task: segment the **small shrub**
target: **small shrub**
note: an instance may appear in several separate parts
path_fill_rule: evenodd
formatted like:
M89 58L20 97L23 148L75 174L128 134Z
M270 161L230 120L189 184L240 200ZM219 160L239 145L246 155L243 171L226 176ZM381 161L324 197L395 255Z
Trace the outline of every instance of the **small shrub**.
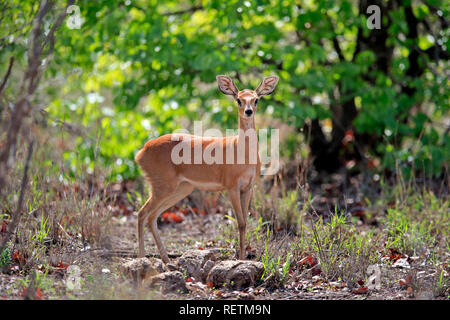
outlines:
M355 281L365 278L365 273L369 265L375 263L378 259L375 248L377 242L372 233L368 232L364 234L357 232L354 224L347 221L346 215L334 213L331 217L330 221L324 224L321 216L310 228L304 226L309 233L311 238L307 238L303 245L308 245L319 259L322 271L325 277L330 280L334 280L341 279L345 281L351 286Z

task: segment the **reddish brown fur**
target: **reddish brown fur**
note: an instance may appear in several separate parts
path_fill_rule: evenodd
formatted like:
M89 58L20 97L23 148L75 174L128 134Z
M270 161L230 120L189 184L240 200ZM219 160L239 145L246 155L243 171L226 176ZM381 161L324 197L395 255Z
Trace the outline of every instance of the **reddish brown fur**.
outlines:
M218 138L208 137L201 137L190 135L180 135L179 141L172 141L172 134L167 134L158 138L148 141L142 149L136 154L135 160L146 174L149 181L152 186L158 187L158 181L162 180L167 184L166 178L170 177L175 182L176 178L182 176L188 179L206 183L212 181L216 182L222 186L222 188L209 191L223 191L232 187L236 184L236 180L251 166L255 167L259 174L260 166L259 155L257 158L258 163L254 165L248 164L250 161L248 152L248 144L246 147L246 164L237 164L237 154L236 150L238 141L238 136ZM215 144L219 144L223 151L223 164L194 164L194 152L191 153L191 164L175 164L166 159L170 159L173 147L188 137L191 139L192 150L196 141L200 141L203 151L208 145ZM234 149L234 164L226 164L226 157L227 147L231 145ZM164 171L153 170L151 169L164 167ZM242 185L243 189L248 185ZM181 151L180 156L184 155ZM176 187L175 183L172 187Z
M177 134L179 141L173 141L174 135L168 134L149 141L145 145L137 154L135 159L146 175L152 188L152 195L140 210L138 216L139 257L144 255L143 222L147 219L162 259L166 263L168 259L165 249L160 239L156 224L156 219L163 211L172 206L192 192L195 187L203 190L216 191L222 191L227 190L236 213L240 236L240 258L243 259L245 255L245 239L246 217L251 194L251 187L260 170L260 162L258 154L256 163L250 164L248 137L245 137L245 132L250 129L255 129L254 116L256 109L255 100L275 88L278 78L274 77L266 78L261 84L256 91L246 89L242 91L238 90L230 78L223 76L218 76L219 89L224 93L242 101L241 107L238 107L239 113L239 128L241 133L237 136L220 138L195 136L184 134ZM194 164L194 142L201 144L201 149L215 145L223 149L223 164ZM191 164L175 164L171 161L172 149L179 143L189 138L191 139ZM245 151L245 164L237 164L237 147L244 139L246 140ZM234 152L234 164L226 164L227 148L232 148ZM245 109L252 109L252 115L245 114ZM269 84L264 83L270 78Z

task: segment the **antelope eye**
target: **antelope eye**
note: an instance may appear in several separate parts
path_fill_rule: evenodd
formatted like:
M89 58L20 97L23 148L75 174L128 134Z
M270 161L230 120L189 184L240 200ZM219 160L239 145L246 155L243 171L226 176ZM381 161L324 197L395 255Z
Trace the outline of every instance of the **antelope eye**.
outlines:
M242 105L242 103L240 99L239 98L237 99L236 100L240 108Z
M258 99L255 99L255 103L254 101L255 107L257 105L258 101Z

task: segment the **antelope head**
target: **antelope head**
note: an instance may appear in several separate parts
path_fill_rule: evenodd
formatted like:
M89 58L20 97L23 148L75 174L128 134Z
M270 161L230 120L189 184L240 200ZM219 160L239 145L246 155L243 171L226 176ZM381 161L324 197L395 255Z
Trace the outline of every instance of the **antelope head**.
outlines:
M270 76L265 78L255 90L247 89L240 91L238 89L231 78L227 76L222 75L218 75L216 78L218 83L219 90L223 93L229 95L233 97L238 107L239 113L239 117L242 119L249 119L253 117L257 109L258 102L262 96L271 94L275 89L279 79L278 76Z

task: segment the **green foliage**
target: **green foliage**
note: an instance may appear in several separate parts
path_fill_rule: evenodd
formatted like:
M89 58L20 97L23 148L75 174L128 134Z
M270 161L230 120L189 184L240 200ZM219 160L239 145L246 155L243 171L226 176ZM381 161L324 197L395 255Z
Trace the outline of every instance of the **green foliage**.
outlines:
M440 241L446 241L448 234L448 224L450 220L449 211L450 204L448 200L438 198L432 193L425 192L409 196L402 202L387 210L387 214L384 220L387 233L387 237L386 248L393 248L411 256L416 255L428 256L433 259L437 245Z
M264 246L264 253L261 258L261 262L263 263L264 267L264 271L261 277L262 280L266 277L272 277L272 281L273 280L279 281L282 285L285 279L288 274L291 262L290 257L289 251L286 255L284 263L281 261L282 255L273 254L272 250L269 250L268 244L271 238L270 234L270 230L271 229L267 228L266 236Z
M206 120L216 127L236 128L237 118L229 100L218 92L214 83L216 74L229 74L237 79L238 88L255 88L264 75L277 74L281 77L276 93L268 101L261 103L259 113L272 116L297 129L302 127L312 119L336 119L333 108L354 100L357 112L353 125L357 134L371 136L376 143L368 147L369 154L383 158L383 166L394 169L399 164L405 172L413 167L431 174L440 174L443 166L450 161L450 140L444 126L449 110L449 92L446 88L448 60L435 61L425 52L439 43L448 48L449 28L434 33L419 26L420 33L415 39L407 38L409 28L406 19L407 2L389 10L390 26L384 16L382 28L388 28L386 43L394 52L387 74L376 66L379 58L376 47L356 48L360 29L364 37L372 32L366 27L366 16L360 13L356 4L348 0L332 1L215 1L162 1L78 0L84 22L81 29L70 29L65 23L57 33L53 59L46 74L46 80L61 79L41 86L43 93L39 99L46 101L49 122L58 126L62 121L79 127L81 132L75 140L66 135L65 158L74 173L82 166L90 172L95 171L95 162L110 169L112 178L125 179L136 176L138 169L133 160L135 152L149 139L181 127L190 127L193 120ZM2 25L2 35L13 35L2 39L0 54L0 74L4 74L9 56L15 56L19 64L25 64L26 45L24 41L31 29L30 20L39 5L33 1L9 1ZM439 20L427 4L412 2L414 17L439 28ZM416 45L421 51L418 61L419 66L425 66L423 72L414 75L410 60ZM448 16L448 5L443 1L432 1L444 17ZM300 147L292 139L285 154L291 157ZM5 92L11 96L19 89L10 84ZM406 88L414 93L408 94Z
M310 247L319 259L323 273L329 280L343 279L347 282L355 282L357 278L363 279L368 266L376 262L378 257L375 251L376 241L371 231L364 234L358 234L354 224L348 222L346 216L342 214L335 213L331 217L330 222L324 223L321 216L310 228L304 227L309 233L308 240L300 245Z
M286 192L282 192L281 197L276 197L271 193L264 193L262 188L259 187L254 189L252 200L256 209L260 216L259 223L265 224L270 223L272 228L276 230L283 230L295 234L298 232L302 225L302 220L311 202L311 198L306 199L302 206L300 206L299 198L300 196L300 189L290 190Z
M50 226L47 225L48 219L48 217L44 219L44 217L42 214L38 232L37 234L33 235L32 239L37 241L42 244L47 236L50 230Z
M12 259L11 258L11 251L9 247L6 247L0 254L0 269L6 269L10 264Z

